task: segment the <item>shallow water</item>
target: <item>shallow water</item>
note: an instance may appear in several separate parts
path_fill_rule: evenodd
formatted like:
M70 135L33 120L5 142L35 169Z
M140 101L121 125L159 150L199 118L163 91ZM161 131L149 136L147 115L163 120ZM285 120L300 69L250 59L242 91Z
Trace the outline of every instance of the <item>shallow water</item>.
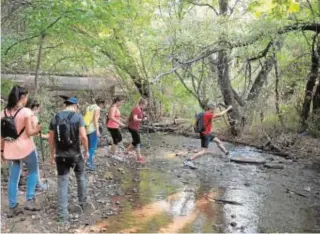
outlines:
M120 213L85 229L88 231L119 232L219 232L242 232L246 233L265 232L319 232L319 220L316 215L319 210L319 187L312 182L320 176L316 171L305 169L303 165L272 155L260 153L253 148L226 144L231 153L229 157L242 156L253 158L262 158L273 163L284 165L284 170L267 169L260 165L244 164L237 164L229 161L223 156L215 145L210 145L214 155L207 155L199 158L196 163L199 169L193 170L183 167L182 163L185 158L175 156L178 151L185 156L191 156L194 150L199 144L200 140L176 136L163 136L151 135L149 141L153 148L143 150L148 162L145 168L133 169L124 174L121 180L122 196L115 196L111 199L122 204L114 207ZM307 195L302 197L294 193L287 192L287 188ZM306 186L311 187L310 191L305 190Z

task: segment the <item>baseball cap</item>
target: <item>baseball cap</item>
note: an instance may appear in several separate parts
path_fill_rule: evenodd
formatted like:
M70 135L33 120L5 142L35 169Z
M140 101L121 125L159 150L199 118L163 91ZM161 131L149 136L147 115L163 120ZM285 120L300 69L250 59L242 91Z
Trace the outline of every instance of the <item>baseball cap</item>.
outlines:
M78 104L78 99L75 97L71 97L69 98L65 101L65 102L73 104Z

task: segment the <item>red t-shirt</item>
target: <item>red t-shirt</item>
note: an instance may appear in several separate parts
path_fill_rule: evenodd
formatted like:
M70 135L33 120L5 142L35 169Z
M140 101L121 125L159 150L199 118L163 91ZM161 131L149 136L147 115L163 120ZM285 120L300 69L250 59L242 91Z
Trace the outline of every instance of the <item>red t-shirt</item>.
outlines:
M128 126L131 129L139 131L137 130L139 130L141 125L141 121L136 121L132 118L136 115L137 115L138 119L143 119L143 115L144 117L142 110L138 107L134 107L132 110Z
M206 130L202 132L202 135L206 135L211 134L212 128L212 121L214 117L215 119L215 117L214 113L207 111L206 111L203 116L203 125L205 129Z

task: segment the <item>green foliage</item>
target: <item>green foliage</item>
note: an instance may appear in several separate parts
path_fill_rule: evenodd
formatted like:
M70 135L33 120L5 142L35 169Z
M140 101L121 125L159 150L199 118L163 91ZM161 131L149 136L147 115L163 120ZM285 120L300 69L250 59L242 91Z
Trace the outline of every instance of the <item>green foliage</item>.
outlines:
M2 80L1 83L1 95L4 96L8 96L12 88L15 84L13 81L9 80Z

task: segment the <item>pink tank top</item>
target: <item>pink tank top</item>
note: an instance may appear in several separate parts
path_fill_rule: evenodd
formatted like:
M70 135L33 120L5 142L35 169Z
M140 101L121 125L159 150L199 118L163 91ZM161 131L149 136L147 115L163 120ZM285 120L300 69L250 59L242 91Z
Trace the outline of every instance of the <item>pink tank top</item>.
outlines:
M30 154L31 152L35 150L35 146L32 137L28 136L26 132L26 130L24 130L24 131L21 135L17 140L11 142L7 141L4 142L4 158L8 160L18 160L24 158ZM24 108L20 110L15 119L16 126L17 128L17 132L20 132L25 126L25 118L33 116L33 112L28 108ZM13 116L15 113L15 111L7 111L7 115L8 114ZM1 118L4 117L4 113L2 110L1 114Z
M109 118L107 125L108 128L118 129L120 125L118 125L120 124L116 122L110 119ZM121 115L119 110L120 109L116 108L115 115L114 117L119 121L120 121L120 115Z

